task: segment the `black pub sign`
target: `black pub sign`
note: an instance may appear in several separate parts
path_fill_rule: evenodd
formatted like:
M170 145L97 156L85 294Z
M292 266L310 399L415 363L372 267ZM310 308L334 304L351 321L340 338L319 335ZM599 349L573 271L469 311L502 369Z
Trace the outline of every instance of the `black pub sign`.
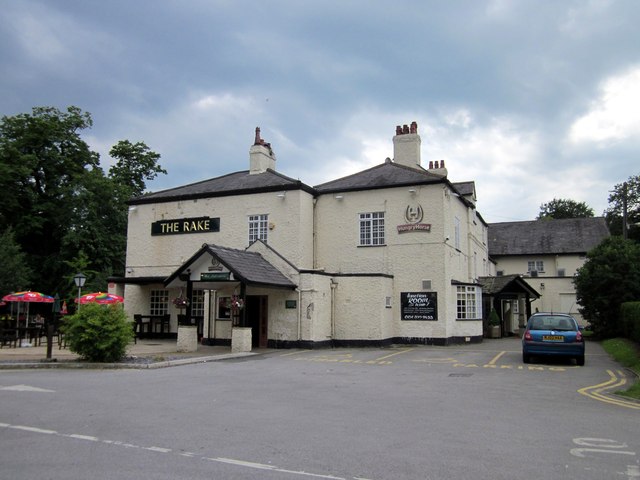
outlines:
M196 217L194 218L188 218L168 220L164 220L153 222L151 226L151 235L157 235L188 234L193 233L220 232L220 218L200 217Z
M438 321L437 310L437 292L401 292L401 320Z

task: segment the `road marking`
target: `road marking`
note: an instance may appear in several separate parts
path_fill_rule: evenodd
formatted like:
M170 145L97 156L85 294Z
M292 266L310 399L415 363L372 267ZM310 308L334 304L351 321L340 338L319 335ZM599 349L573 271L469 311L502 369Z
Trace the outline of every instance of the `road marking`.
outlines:
M95 442L127 448L137 448L148 451L194 459L222 463L243 468L266 470L300 476L333 480L348 480L348 478L355 480L373 480L360 477L340 477L328 474L316 473L300 470L292 470L279 467L275 465L253 462L245 460L222 457L212 457L200 456L191 452L176 451L173 449L155 446L151 446L145 447L120 441L104 439L88 435L60 433L54 430L50 430L29 426L0 423L0 427L10 429L30 432L38 434L55 435L65 438L70 438L78 440Z
M35 392L50 392L54 393L56 391L52 390L46 389L25 385L12 385L14 386L10 386L0 387L0 390L7 391L14 391Z
M397 355L409 352L415 350L415 348L410 348L400 351L375 359L374 362L380 361L394 356Z
M606 391L616 389L623 386L627 383L625 374L621 371L617 371L617 374L610 370L606 370L610 377L608 380L599 384L582 388L578 390L578 393L598 401L632 409L640 410L640 403L634 402L612 397L606 395Z
M502 351L491 360L488 363L488 365L495 365L498 360L504 355L508 352L505 351Z

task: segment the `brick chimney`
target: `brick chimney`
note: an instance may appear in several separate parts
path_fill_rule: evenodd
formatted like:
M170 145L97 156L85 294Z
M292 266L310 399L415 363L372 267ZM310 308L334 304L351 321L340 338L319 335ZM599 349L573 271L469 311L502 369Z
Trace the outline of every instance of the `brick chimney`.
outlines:
M275 166L276 158L270 144L265 142L260 136L260 128L256 126L254 143L250 149L250 174L257 174L266 172L267 169L275 170Z
M447 177L448 173L448 172L445 166L445 161L443 160L437 160L435 161L429 161L429 165L428 172L446 177Z
M410 126L406 125L396 127L396 134L393 138L394 150L394 162L403 165L414 168L421 166L421 155L420 151L421 145L421 139L417 132L417 124L414 120Z

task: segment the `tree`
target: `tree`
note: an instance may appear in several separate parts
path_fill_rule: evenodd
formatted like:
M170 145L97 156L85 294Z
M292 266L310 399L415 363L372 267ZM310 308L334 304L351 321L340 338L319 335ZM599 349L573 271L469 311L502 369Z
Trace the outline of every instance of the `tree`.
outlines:
M0 226L12 228L16 243L24 254L25 265L33 272L32 283L28 287L48 293L72 293L74 285L68 278L78 271L69 271L69 265L82 263L87 258L86 271L94 272L86 283L104 290L110 275L124 275L128 210L127 200L143 193L146 181L166 172L157 162L160 155L152 151L142 142L132 143L125 139L112 147L111 153L117 161L107 177L99 164L99 157L79 135L93 124L90 114L72 106L64 112L52 107L35 107L30 114L21 114L0 119Z
M594 216L594 211L584 202L578 202L568 199L554 199L553 200L540 206L540 212L537 219L557 219L580 218L588 218Z
M134 144L127 140L122 140L112 147L110 151L110 156L119 161L109 169L109 177L120 185L125 185L130 189L128 197L139 196L144 192L146 185L145 180L153 180L160 173L167 174L167 172L157 163L161 155L150 150L148 146L143 142L137 142Z
M0 297L12 292L26 289L28 287L32 273L27 265L26 256L17 243L12 229L9 228L0 235Z
M614 189L610 194L608 199L609 205L604 214L611 233L617 235L622 235L623 212L626 198L627 217L628 233L628 238L636 241L640 241L640 204L640 175L632 176L625 182L615 185Z
M93 126L90 114L82 112L78 107L69 107L66 112L50 107L35 107L31 114L20 114L13 117L4 116L0 122L0 224L13 227L16 241L25 253L28 265L34 273L35 287L47 292L56 291L60 288L59 281L62 273L59 255L65 234L70 227L69 216L77 207L77 193L87 172L98 166L98 157L80 137L80 131Z
M640 297L640 244L617 236L613 236L606 239L587 254L587 259L584 265L578 269L574 282L576 289L577 303L581 305L580 312L591 324L596 334L605 337L611 337L621 334L620 313L620 304L629 301L637 301Z

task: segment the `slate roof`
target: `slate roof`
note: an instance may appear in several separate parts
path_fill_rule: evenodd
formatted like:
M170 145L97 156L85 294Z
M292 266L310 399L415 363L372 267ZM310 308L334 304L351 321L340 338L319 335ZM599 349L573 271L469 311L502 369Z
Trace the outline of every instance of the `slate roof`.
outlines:
M423 169L412 168L392 162L388 158L384 163L351 175L315 186L316 191L321 194L361 190L367 190L400 186L407 185L414 185L447 182L446 177L429 172Z
M248 285L267 286L281 288L295 289L296 285L263 257L260 253L218 246L213 244L205 244L201 249L186 262L180 268L164 281L165 285L169 284L183 271L203 254L208 253L214 256L227 268L232 272L235 278Z
M156 192L148 193L129 201L130 205L150 203L157 203L223 196L238 195L265 192L302 189L313 193L313 189L299 180L292 179L273 170L269 169L261 174L250 174L249 170L237 172L190 184Z
M493 223L488 226L488 248L490 256L520 255L577 254L585 254L610 235L604 217L587 218L538 220L532 221Z
M478 281L482 287L483 295L494 296L501 293L529 293L530 297L540 298L540 294L536 291L518 274L509 274L511 275L506 275L490 277L480 277Z

